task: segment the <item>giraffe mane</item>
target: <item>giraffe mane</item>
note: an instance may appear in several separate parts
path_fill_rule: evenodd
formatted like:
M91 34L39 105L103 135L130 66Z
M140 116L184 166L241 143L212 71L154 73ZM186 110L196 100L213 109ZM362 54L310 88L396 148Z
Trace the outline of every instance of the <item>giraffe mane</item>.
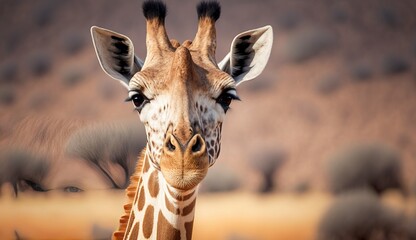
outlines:
M130 179L130 183L128 187L126 188L127 202L124 206L124 215L121 216L119 222L119 226L118 230L114 232L113 236L113 240L123 240L126 231L129 218L131 212L132 206L137 189L141 176L146 150L146 148L141 151L135 170L135 172L131 175Z

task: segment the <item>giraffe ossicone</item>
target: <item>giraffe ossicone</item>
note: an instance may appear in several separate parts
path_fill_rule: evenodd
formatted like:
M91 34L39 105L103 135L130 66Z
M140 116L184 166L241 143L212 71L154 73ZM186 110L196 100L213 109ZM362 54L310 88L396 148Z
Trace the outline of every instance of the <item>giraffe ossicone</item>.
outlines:
M136 170L127 189L128 203L124 206L125 215L121 217L119 229L113 235L113 239L191 239L195 205L198 185L219 156L222 124L232 100L239 99L236 88L240 83L257 77L264 69L271 53L273 34L271 25L244 32L236 36L232 42L230 52L223 60L217 63L215 59L216 41L215 21L220 17L220 4L215 1L202 2L197 5L198 21L198 30L193 41L186 41L182 44L168 37L165 27L166 7L162 1L149 0L143 3L143 13L146 19L146 41L147 55L144 61L135 55L132 41L126 36L112 31L94 26L91 30L93 42L100 65L108 75L122 83L128 90L128 101L132 102L146 130L147 138L147 145L140 156Z

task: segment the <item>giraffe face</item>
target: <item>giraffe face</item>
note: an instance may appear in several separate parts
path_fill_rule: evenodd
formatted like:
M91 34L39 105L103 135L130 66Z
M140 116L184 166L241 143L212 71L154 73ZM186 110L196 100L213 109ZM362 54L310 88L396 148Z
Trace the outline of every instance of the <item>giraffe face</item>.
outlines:
M166 14L166 6L161 1L150 1L144 5L143 10L146 20L146 43L147 55L144 62L135 56L133 44L129 38L121 34L97 27L91 29L95 49L101 66L105 72L129 89L129 98L133 103L146 129L148 138L147 153L154 167L160 170L169 185L178 189L188 190L195 187L205 176L209 166L213 165L218 157L220 150L221 128L225 114L232 100L238 98L235 88L241 83L255 78L262 72L270 55L273 38L272 28L268 26L244 32L236 36L231 45L230 53L218 64L215 59L216 41L215 23L220 14L219 4L215 2L202 2L197 6L198 18L198 29L193 41L186 41L181 45L167 36L164 22Z
M221 127L226 113L232 100L238 98L235 88L235 82L232 77L215 67L212 63L201 60L198 52L191 53L188 48L181 46L167 56L162 66L171 66L165 68L150 66L144 66L141 72L136 73L129 83L129 98L138 112L141 120L145 126L148 140L147 151L149 157L155 168L161 170L164 177L170 185L176 188L186 190L194 187L205 177L208 167L214 164L220 153Z

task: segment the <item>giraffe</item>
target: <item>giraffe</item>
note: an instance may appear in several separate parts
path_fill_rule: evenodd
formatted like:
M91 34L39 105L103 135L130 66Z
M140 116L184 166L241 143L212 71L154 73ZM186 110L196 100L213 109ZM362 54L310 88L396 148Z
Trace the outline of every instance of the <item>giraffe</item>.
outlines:
M165 27L166 6L162 1L150 0L143 2L142 8L146 23L146 45L147 55L144 61L135 55L132 41L126 36L103 28L92 26L91 32L96 54L103 71L126 87L128 91L127 101L131 101L146 129L147 145L140 155L136 170L127 189L128 203L124 206L125 214L121 217L118 230L114 232L112 239L191 239L198 185L219 156L222 124L233 100L239 100L236 89L237 85L257 77L263 70L270 56L273 39L272 26L266 26L241 33L234 38L230 51L218 64L215 59L216 41L216 32L215 23L220 15L220 4L215 1L201 2L197 5L198 29L193 41L187 40L182 43L168 37Z

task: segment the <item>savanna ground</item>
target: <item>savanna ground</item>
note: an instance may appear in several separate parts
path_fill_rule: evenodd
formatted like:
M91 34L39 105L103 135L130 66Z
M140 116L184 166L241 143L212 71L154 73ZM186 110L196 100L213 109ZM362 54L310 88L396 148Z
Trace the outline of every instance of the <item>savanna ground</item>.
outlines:
M396 187L403 193L381 194L382 202L404 212L408 219L415 218L416 158L416 6L415 1L358 1L338 2L322 0L318 1L232 1L222 1L223 13L217 24L218 48L218 61L226 54L232 39L239 32L269 24L274 27L274 47L267 68L259 78L240 87L239 94L244 101L233 104L224 124L222 139L222 153L203 186L208 191L237 191L225 194L202 193L198 200L194 233L195 239L315 239L320 221L337 197L329 192L332 180L328 176L328 165L334 157L357 145L376 144L395 153L401 181ZM130 105L123 102L126 94L123 88L104 74L99 67L90 41L89 26L97 25L123 33L132 37L137 55L145 57L144 39L145 29L139 1L122 1L115 6L113 1L43 1L30 2L1 0L0 25L2 29L0 45L0 144L3 154L16 136L16 127L30 116L55 116L81 120L89 123L138 120ZM113 190L95 194L87 191L81 196L48 194L50 197L25 195L13 200L4 195L0 200L0 238L103 238L116 225L122 209L123 191ZM181 41L193 37L196 27L195 1L183 2L168 0L167 34ZM378 179L388 179L392 172L387 171L378 175ZM407 232L416 229L416 225L406 223ZM373 165L364 169L364 174L372 171ZM264 191L273 193L257 194Z
M197 205L196 218L194 229L194 239L248 239L285 239L289 240L304 239L316 239L318 227L320 220L334 199L328 194L319 192L304 194L278 194L258 195L241 192L234 193L206 194L199 197ZM111 231L117 224L118 218L122 212L119 208L124 202L124 194L121 190L111 192L98 192L86 194L79 196L52 195L44 196L26 196L17 200L13 199L2 198L0 207L1 213L0 220L1 224L0 235L1 239L15 239L17 235L23 239L106 239ZM415 199L406 199L396 192L391 192L382 197L382 203L397 211L404 211L409 214L416 211Z

